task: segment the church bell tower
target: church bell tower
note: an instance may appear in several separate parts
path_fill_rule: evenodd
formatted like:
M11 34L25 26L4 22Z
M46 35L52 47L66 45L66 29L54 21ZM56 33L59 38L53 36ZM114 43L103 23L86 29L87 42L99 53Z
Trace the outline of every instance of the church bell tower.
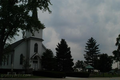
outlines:
M30 38L30 37L42 39L42 31L44 30L40 29L41 30L37 31L32 32L35 34L32 34L32 33L27 31L26 34L26 38Z
M41 56L43 53L44 52L43 47L42 40L43 42L42 35L42 31L43 29L38 30L40 31L34 31L34 34L33 34L30 32L26 32L27 48L27 53L28 59L32 60L30 61L31 67L35 70L41 69L41 63L40 65L41 60Z

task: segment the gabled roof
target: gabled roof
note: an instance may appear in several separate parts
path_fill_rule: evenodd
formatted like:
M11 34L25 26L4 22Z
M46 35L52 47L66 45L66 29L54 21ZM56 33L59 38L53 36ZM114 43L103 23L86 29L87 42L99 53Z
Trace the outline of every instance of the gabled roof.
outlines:
M14 51L14 49L24 41L26 40L33 39L43 41L43 39L36 38L32 37L26 39L22 39L14 43L9 45L9 46L5 48L5 53L9 52ZM42 46L45 50L47 48L42 44Z
M94 68L90 65L88 65L84 68L88 69L92 69Z
M42 43L42 47L46 50L47 49Z
M42 58L36 53L29 59L34 59L34 57L38 57L40 59Z
M22 39L8 46L5 50L5 52L7 52L14 51L15 46L16 47L24 41L26 39ZM8 51L6 51L6 50L7 50Z

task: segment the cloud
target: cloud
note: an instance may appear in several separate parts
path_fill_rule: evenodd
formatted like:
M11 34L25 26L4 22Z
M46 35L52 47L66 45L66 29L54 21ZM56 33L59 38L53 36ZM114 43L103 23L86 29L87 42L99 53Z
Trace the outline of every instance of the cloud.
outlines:
M43 36L44 42L43 43L45 44L46 48L51 49L54 53L56 56L55 52L55 48L58 43L60 39L59 38L59 34L57 34L57 32L53 29L55 28L50 27L46 27L46 30L45 28Z

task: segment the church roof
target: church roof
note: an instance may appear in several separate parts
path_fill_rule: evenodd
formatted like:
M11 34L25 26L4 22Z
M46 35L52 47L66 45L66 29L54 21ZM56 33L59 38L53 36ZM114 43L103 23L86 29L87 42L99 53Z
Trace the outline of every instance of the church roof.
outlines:
M10 45L5 49L5 53L9 52L14 51L14 49L24 41L26 40L24 39L20 39L22 40L19 40L16 42ZM43 41L43 39L36 38L32 37L28 38L27 39L27 40L32 39L39 40ZM42 46L45 50L47 48L42 44Z
M12 44L11 47L13 49L23 42L25 39L22 39Z
M24 41L26 39L22 39L8 46L5 50L5 52L15 51L14 50L15 46L16 47Z
M33 59L35 58L33 57L38 57L40 59L42 58L36 53L30 58Z

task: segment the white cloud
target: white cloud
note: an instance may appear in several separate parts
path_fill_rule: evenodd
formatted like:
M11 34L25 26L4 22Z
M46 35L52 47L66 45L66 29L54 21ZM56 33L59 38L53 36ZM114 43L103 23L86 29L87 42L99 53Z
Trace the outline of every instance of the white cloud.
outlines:
M55 55L55 48L57 44L60 40L59 38L59 34L57 34L57 32L51 27L46 27L43 33L44 42L43 42L48 49L51 49L54 53Z

